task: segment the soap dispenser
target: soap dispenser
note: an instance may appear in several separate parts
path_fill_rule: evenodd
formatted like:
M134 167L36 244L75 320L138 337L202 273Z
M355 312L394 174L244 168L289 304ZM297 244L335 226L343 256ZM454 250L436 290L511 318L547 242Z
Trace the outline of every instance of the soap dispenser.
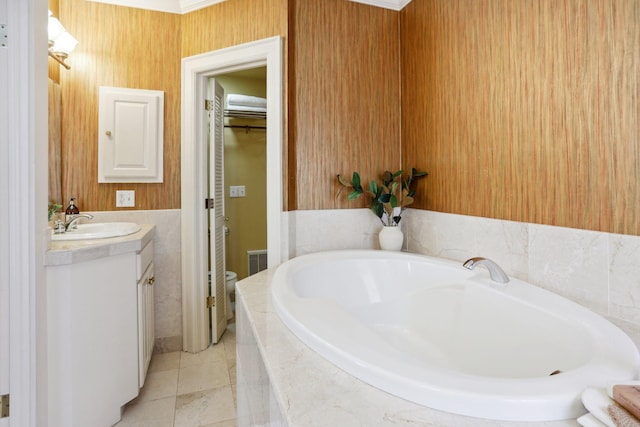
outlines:
M66 210L65 213L67 215L75 215L79 214L79 210L75 203L75 199L71 197L69 205Z

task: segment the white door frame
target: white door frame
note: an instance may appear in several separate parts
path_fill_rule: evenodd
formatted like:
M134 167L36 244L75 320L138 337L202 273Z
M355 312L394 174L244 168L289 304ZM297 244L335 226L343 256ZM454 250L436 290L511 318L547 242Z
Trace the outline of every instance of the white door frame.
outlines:
M10 1L1 3L2 24L7 24L7 47L1 47L0 73L9 85L0 85L2 136L1 144L5 145L0 160L0 189L7 206L19 207L18 210L7 209L0 217L4 229L0 235L0 268L2 272L1 280L8 280L9 295L9 350L11 407L9 419L0 420L0 425L23 426L27 427L46 426L47 385L46 352L46 281L43 261L46 244L47 219L46 215L48 167L47 97L47 2L43 0ZM7 338L2 331L3 346Z
M284 225L283 202L283 150L282 146L283 128L282 49L282 38L277 36L189 57L182 60L181 147L181 243L182 277L183 343L184 351L196 352L206 349L210 342L209 325L209 313L204 302L208 293L207 278L206 211L204 207L204 193L203 185L206 181L206 153L202 142L206 138L204 122L204 101L206 93L206 80L215 75L267 65L267 246L269 267L277 265L288 257L288 242L283 237L288 235Z

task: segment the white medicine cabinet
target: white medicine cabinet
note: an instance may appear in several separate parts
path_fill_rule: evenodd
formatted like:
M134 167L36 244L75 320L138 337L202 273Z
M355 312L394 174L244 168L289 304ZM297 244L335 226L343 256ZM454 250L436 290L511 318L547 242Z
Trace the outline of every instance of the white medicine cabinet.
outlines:
M98 166L98 183L163 183L163 140L164 118L164 91L109 87L101 86L99 90Z

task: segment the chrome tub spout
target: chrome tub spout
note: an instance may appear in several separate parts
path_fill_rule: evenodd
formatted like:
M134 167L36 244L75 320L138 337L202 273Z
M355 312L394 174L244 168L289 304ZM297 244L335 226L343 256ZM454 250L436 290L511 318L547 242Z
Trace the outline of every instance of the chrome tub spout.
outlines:
M490 276L491 280L501 283L508 283L510 279L500 266L493 261L489 259L480 257L475 257L469 259L463 263L463 267L472 270L479 265L484 265L488 269Z

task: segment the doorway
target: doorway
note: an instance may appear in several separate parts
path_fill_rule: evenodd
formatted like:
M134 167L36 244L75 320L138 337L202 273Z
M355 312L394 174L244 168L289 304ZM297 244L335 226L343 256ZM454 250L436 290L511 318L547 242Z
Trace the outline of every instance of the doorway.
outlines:
M230 109L225 109L224 140L225 226L225 245L226 269L236 273L239 281L250 274L248 270L248 252L267 249L266 160L267 151L266 142L266 113L260 116L259 107L237 107L232 104ZM225 96L241 100L245 97L252 102L266 99L266 66L215 76L215 80L224 88Z
M283 101L282 86L282 39L278 36L182 59L181 158L181 237L183 328L183 350L191 352L200 352L210 345L209 324L209 313L205 303L209 295L208 284L208 274L207 215L204 201L206 193L206 155L203 151L207 134L207 115L204 107L208 79L217 75L266 66L267 98L266 141L268 166L266 180L267 206L267 240L268 266L274 266L288 258L288 231L283 219L282 137L283 133L282 106ZM225 286L221 283L215 286Z
M267 258L267 190L266 181L267 165L266 116L266 67L258 67L214 76L211 80L220 85L224 92L224 108L223 133L224 139L223 161L224 205L224 231L220 236L224 245L224 260L227 288L225 293L227 318L230 322L233 318L232 309L234 298L233 286L235 281L244 279L254 271L252 261L256 252L264 253Z

